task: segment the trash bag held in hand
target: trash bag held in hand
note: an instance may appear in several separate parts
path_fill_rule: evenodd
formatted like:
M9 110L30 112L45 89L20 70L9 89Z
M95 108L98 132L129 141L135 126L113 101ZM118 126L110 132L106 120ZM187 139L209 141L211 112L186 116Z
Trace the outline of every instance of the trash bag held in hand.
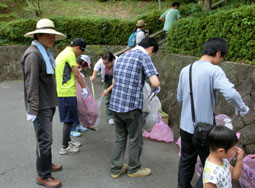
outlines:
M82 125L85 127L89 127L93 125L96 121L98 116L98 110L97 103L92 94L89 88L87 88L88 92L88 97L85 99L82 98L81 93L82 88L81 88L80 84L76 81L76 94L78 111L78 115L81 126ZM83 78L85 83L86 83L84 78ZM86 85L87 87L87 84Z
M152 129L156 122L158 118L158 112L161 111L161 105L160 101L157 96L156 96L152 93L151 88L148 83L145 82L145 84L143 88L143 110L144 128L146 131L151 132Z
M242 188L250 188L255 187L255 154L251 154L253 155L248 155L244 157L243 162L243 168L239 181Z

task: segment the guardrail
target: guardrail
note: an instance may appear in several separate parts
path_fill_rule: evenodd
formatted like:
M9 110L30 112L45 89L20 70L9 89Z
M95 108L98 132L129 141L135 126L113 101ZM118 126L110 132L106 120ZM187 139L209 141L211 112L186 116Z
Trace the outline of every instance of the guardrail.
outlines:
M131 49L127 46L127 47L113 54L116 56L118 56L127 51ZM165 32L162 30L159 31L154 33L148 36L150 37L154 37L163 33ZM165 42L166 40L167 39L163 39L159 41L158 40L159 45Z

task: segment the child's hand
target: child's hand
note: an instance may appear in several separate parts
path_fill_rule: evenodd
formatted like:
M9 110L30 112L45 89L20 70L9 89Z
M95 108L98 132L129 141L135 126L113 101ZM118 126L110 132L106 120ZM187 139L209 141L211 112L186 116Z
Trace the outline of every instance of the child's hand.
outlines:
M236 147L236 157L237 161L242 161L243 159L244 154L243 150L239 147Z
M95 79L95 77L91 76L90 77L90 81L93 83Z

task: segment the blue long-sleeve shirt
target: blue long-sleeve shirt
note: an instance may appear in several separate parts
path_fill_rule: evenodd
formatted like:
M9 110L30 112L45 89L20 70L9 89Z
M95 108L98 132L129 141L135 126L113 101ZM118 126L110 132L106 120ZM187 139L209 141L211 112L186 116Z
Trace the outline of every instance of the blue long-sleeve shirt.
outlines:
M203 122L213 124L213 118L214 107L217 101L218 90L224 96L228 103L233 105L240 111L245 111L246 107L239 93L235 89L233 84L229 81L221 67L213 64L207 61L196 61L192 67L192 85L194 105L196 122ZM192 119L191 108L190 93L189 78L189 74L190 64L182 69L179 78L177 93L177 98L178 102L182 103L181 119L180 124L180 128L185 131L192 134L194 133L194 125Z

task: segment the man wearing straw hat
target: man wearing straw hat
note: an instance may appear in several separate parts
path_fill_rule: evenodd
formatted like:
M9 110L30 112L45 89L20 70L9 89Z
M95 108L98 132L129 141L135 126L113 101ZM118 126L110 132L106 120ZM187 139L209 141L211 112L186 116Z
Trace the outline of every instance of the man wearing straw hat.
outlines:
M37 157L36 164L38 177L37 175L36 180L37 184L49 187L61 187L61 182L52 176L52 172L61 170L63 166L53 164L52 159L51 146L53 142L52 133L52 121L57 103L56 83L54 74L55 72L55 61L50 49L53 47L55 40L61 40L67 37L63 34L56 31L54 24L50 19L42 19L37 22L36 30L25 34L25 37L34 38L29 48L25 52L21 61L24 79L24 90L25 104L27 112L27 121L33 122L37 141L37 147L36 151Z

